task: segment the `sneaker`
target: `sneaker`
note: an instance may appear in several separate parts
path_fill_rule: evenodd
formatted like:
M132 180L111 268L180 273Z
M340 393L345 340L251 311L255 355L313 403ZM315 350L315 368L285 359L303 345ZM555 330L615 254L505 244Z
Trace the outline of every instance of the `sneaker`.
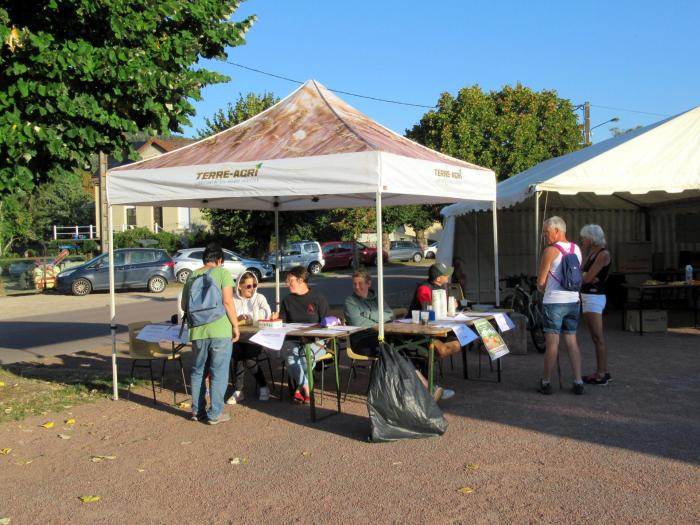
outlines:
M444 391L442 387L436 386L434 389L432 397L436 402L440 400L442 398Z
M243 392L241 391L234 391L234 392L231 396L226 402L226 404L230 405L234 405L241 402L244 398Z
M442 400L447 400L455 396L455 391L451 389L445 388L443 390L442 396Z
M583 378L583 382L587 384L603 386L607 386L609 379L606 377L598 378L598 377L594 375L592 376L588 376L585 378Z
M583 382L587 384L592 384L605 386L612 381L611 375L607 372L603 378L598 378L596 373L594 373L589 375L582 378Z
M217 419L209 419L208 422L209 425L216 425L220 423L230 421L232 416L228 413L224 412L223 411Z
M199 422L204 421L208 418L207 417L206 413L198 414L194 414L194 413L190 415L190 420Z
M260 387L259 394L259 400L262 401L268 401L270 396L269 388L265 386L266 387Z
M538 390L541 394L548 395L552 395L553 391L552 386L550 382L545 383L543 380L540 380L540 385Z
M573 393L576 395L580 395L584 394L584 387L583 383L578 383L574 382L573 385Z
M297 390L294 394L293 399L296 402L302 404L304 403L306 398L305 397L301 392Z

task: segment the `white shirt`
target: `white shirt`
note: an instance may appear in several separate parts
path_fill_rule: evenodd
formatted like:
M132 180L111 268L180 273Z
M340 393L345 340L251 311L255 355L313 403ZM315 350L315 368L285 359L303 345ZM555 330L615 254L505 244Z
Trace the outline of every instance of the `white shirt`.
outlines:
M562 278L560 267L563 254L557 249L557 255L552 262L550 266L546 282L543 300L543 304L553 304L578 303L580 299L579 292L565 290L561 287L560 282ZM582 259L582 254L580 248L573 243L559 242L555 243L560 246L566 253L570 252L572 243L574 246L574 252L581 264Z

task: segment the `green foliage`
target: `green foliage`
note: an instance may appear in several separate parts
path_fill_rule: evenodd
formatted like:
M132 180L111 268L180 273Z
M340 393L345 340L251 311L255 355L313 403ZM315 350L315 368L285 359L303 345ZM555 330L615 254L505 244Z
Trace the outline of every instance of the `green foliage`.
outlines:
M138 240L157 240L159 244L148 247L160 248L165 250L169 253L172 253L182 246L181 238L178 235L162 230L156 234L147 228L143 227L114 233L114 244L115 248L135 248L144 247Z
M203 86L230 80L226 76L195 66L200 60L227 58L226 48L243 44L245 32L254 24L255 16L235 23L231 18L241 0L100 0L36 0L30 3L17 0L8 0L0 8L0 176L0 196L19 188L29 192L36 183L63 177L77 168L88 168L91 156L100 151L110 154L128 151L134 156L126 134L142 130L150 134L179 131L194 113L193 100L200 100Z
M499 180L504 180L544 160L565 154L580 148L581 132L573 106L569 100L559 98L554 90L545 90L537 92L518 84L514 87L506 86L500 91L483 92L478 86L462 88L456 97L444 92L438 101L437 110L427 112L418 124L406 133L407 137L444 153L494 170Z
M613 137L617 137L617 136L632 132L642 127L642 125L637 125L637 126L630 128L625 129L617 127L610 128L610 132Z
M67 226L78 225L88 225L93 223L95 218L94 203L94 198L92 194L85 191L82 185L82 173L67 173L65 176L37 187L31 206L32 215L34 220L34 230L36 239L46 239L50 237L53 225Z
M23 190L18 190L0 200L0 257L7 256L15 242L22 239L34 240L33 218L30 208L30 194Z
M244 96L240 93L238 99L235 104L228 103L226 110L220 109L216 112L212 118L205 118L206 129L198 130L199 138L204 138L227 129L245 121L254 116L271 107L280 100L270 92L266 92L261 95L253 93L249 93Z

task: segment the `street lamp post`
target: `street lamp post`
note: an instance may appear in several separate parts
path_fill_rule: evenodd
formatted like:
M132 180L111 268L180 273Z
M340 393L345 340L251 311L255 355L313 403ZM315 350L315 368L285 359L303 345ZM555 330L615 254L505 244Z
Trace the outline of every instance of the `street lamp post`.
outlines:
M585 141L586 139L586 144L590 144L591 134L592 130L612 122L617 122L621 119L618 117L614 117L610 119L595 126L586 129L586 134Z

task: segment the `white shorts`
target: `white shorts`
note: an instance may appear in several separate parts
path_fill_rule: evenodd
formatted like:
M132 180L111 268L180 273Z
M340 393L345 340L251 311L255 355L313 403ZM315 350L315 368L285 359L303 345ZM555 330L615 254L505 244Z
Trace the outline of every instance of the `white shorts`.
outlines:
M591 294L581 293L582 307L582 313L593 313L602 314L606 304L606 296L603 294Z

